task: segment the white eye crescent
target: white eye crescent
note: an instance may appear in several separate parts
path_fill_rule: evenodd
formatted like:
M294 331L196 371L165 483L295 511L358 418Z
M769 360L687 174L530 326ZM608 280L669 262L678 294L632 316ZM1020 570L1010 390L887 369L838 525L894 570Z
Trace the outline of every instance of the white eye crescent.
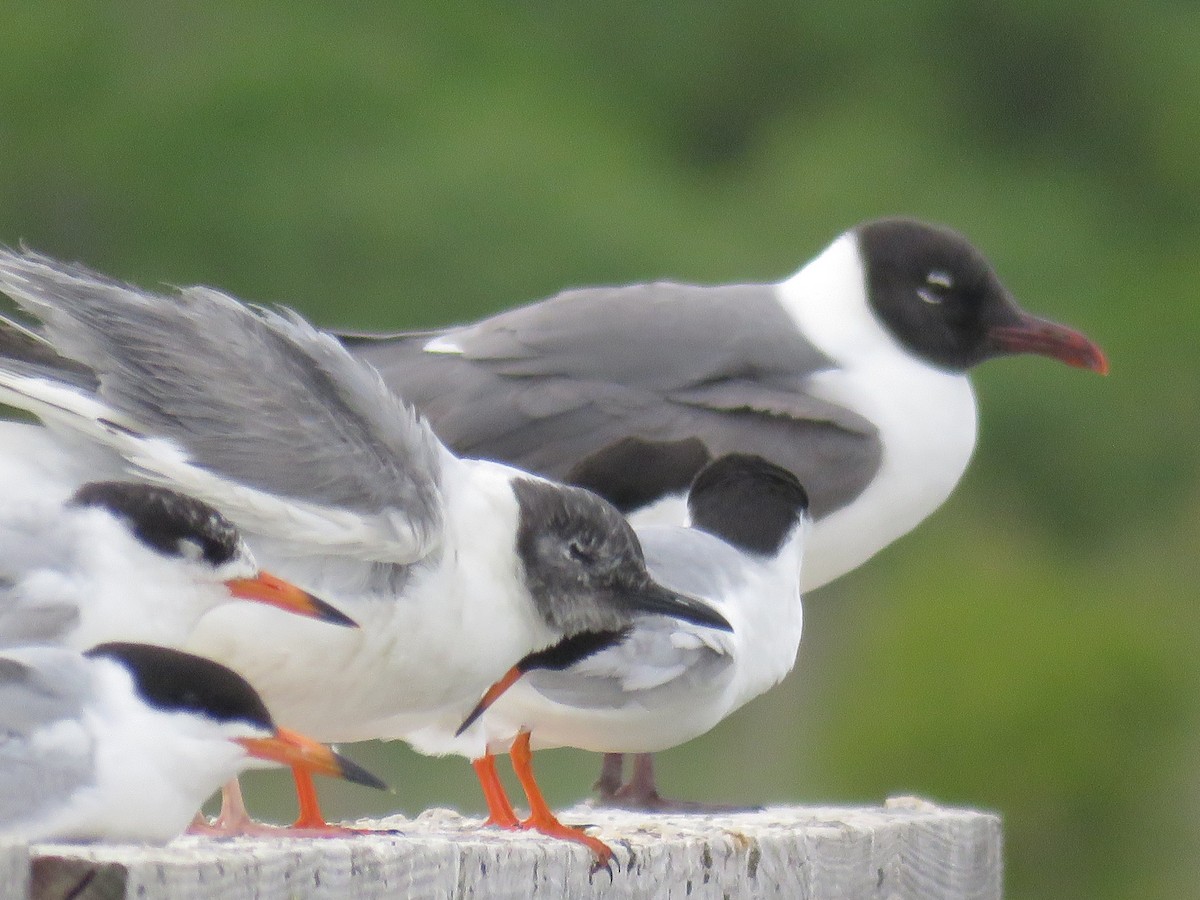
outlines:
M947 272L935 270L928 273L926 277L926 287L917 288L918 296L925 302L931 305L937 305L943 302L942 292L952 289L953 285L953 279Z

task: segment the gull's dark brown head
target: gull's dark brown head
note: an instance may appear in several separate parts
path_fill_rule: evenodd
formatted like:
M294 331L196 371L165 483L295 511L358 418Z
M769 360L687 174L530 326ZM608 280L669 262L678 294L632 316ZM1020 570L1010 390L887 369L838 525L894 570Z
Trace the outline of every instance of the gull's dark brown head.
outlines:
M950 229L903 218L887 218L866 223L856 228L870 306L896 339L911 352L943 368L962 372L994 356L1034 352L1068 364L1105 374L1109 366L1100 348L1079 332L1022 311L986 259L964 236Z

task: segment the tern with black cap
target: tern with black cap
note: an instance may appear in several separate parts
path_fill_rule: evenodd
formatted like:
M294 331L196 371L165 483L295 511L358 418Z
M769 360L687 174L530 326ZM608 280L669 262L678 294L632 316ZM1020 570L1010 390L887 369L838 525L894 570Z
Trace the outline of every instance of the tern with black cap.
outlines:
M232 523L210 505L169 488L122 480L87 481L75 488L61 471L45 472L55 452L32 459L16 454L11 443L5 445L0 474L0 640L3 644L50 643L81 650L106 641L125 640L173 646L185 645L201 616L223 604L244 599L338 626L354 626L353 621L321 599L259 568L249 548ZM20 431L8 430L9 437L20 437Z
M586 490L558 485L508 466L453 456L411 408L389 391L372 368L353 359L336 339L292 313L250 308L210 288L189 288L171 296L150 293L35 253L0 252L0 289L37 320L31 327L10 321L0 334L0 397L43 420L45 440L68 453L94 454L102 447L145 480L168 485L211 503L237 525L260 560L346 611L362 628L332 629L298 621L265 623L260 615L221 607L204 616L189 646L244 673L281 719L323 740L400 738L438 718L461 720L483 691L521 658L576 632L622 629L638 612L650 611L716 627L730 627L710 606L656 584L647 572L636 535L615 508Z
M662 583L703 598L733 625L729 633L648 615L638 616L631 628L605 642L566 641L523 660L485 694L459 730L494 753L512 747L513 764L523 781L532 748L567 746L600 752L641 754L632 786L622 793L619 782L608 786L619 802L629 795L635 804L701 810L704 805L663 800L655 788L649 754L696 738L783 679L794 665L802 631L800 576L808 518L806 493L792 474L754 455L728 454L707 465L698 475L688 494L689 526L647 525L637 529L651 572ZM518 824L496 775L490 753L479 753L476 765L494 823L514 828Z
M321 744L276 726L261 698L237 673L207 659L171 649L134 643L107 643L81 654L64 648L41 646L0 650L0 727L5 733L4 753L0 755L0 837L22 840L123 841L164 843L182 833L202 803L218 786L249 766L283 764L377 788L386 787L375 776Z

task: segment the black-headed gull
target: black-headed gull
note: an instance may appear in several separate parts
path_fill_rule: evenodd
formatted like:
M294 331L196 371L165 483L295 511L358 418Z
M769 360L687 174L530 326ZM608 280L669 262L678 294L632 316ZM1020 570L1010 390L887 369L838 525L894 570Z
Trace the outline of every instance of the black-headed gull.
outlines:
M811 496L813 519L801 587L808 592L858 566L936 511L962 477L977 441L977 411L968 371L995 356L1033 352L1100 373L1108 371L1104 353L1081 333L1021 311L984 256L961 233L903 217L865 222L841 235L799 271L779 283L699 286L667 282L577 289L464 326L413 334L343 336L346 345L427 416L442 439L458 453L499 460L591 489L614 502L636 524L685 521L683 498L694 474L713 456L731 452L756 453L796 474Z

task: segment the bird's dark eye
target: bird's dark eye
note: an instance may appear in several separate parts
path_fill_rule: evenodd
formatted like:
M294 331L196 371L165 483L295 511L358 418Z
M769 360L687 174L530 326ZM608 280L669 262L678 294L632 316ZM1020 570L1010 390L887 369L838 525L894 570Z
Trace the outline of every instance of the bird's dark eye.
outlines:
M595 554L591 549L576 541L568 542L567 553L574 561L586 564L594 563L596 558Z

